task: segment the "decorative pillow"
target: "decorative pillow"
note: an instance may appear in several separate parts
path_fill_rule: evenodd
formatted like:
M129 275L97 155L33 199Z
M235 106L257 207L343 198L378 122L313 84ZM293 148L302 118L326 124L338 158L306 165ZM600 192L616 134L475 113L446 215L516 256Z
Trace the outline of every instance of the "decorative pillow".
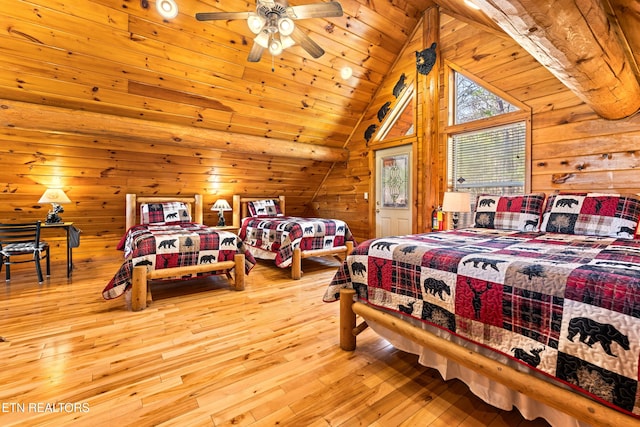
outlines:
M260 200L247 203L248 210L250 216L283 216L279 203L275 200L269 199L264 200Z
M536 193L532 194L503 196L497 195L479 195L477 201L476 206L474 226L478 228L487 228L505 230L530 231L539 231L540 220L543 208L545 197L545 193Z
M633 195L586 193L579 194L555 194L550 196L543 216L542 231L568 234L601 236L632 239L636 232L640 215L640 199Z
M142 224L152 224L172 222L191 222L192 220L187 205L182 202L166 202L162 203L156 203L142 204L140 207L140 216Z

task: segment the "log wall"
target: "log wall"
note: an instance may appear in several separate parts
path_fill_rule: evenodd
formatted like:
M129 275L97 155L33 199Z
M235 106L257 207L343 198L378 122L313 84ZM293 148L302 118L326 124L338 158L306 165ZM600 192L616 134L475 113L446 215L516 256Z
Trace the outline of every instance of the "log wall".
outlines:
M532 111L532 125L531 190L535 192L582 191L640 193L640 116L614 121L602 119L512 40L494 30L441 14L439 51L442 64L449 62L506 93L530 107ZM319 190L317 198L323 215L350 216L360 238L374 237L375 230L370 227L372 211L361 195L372 188L372 169L366 160L376 148L363 139L362 122L347 147L351 152L350 160L344 165L337 165ZM440 111L435 152L430 152L430 138L412 140L418 151L431 153L421 156L423 172L418 175L416 185L423 185L418 202L414 226L416 232L428 231L429 224L420 218L428 216L433 208L432 192L438 192L434 199L441 201L446 181L446 140L443 134L449 112L447 96L441 83L437 103L422 89L418 92L417 111L418 126L428 123L428 112L435 107ZM392 81L399 72L411 73L413 64L399 61L388 77ZM365 117L371 117L379 103L375 99ZM428 87L421 82L426 78L420 75L417 79L419 88ZM421 49L428 46L429 40L423 39ZM422 24L427 32L429 20L425 19ZM416 50L414 45L407 45L407 51ZM443 72L441 67L439 80L443 82ZM409 141L399 139L398 146Z
M413 142L418 174L416 181L415 232L427 230L429 213L445 189L445 141L441 134L449 111L442 83L433 88L415 73L415 51L425 49L439 32L439 65L449 62L529 105L532 110L532 191L585 190L608 192L640 192L638 168L640 152L640 117L616 121L603 120L513 41L493 30L442 14L428 19L413 34L386 79L382 81L367 111L352 128L345 146L349 159L344 162L340 147L327 147L331 152L318 158L304 141L298 141L301 152L292 152L284 139L264 140L264 151L257 150L255 141L233 132L221 139L204 128L200 134L186 121L167 122L136 119L133 114L118 116L119 110L96 112L102 125L89 124L93 119L60 94L55 107L26 108L29 103L48 99L7 77L0 86L0 94L13 95L0 101L0 216L3 221L44 218L49 206L36 203L47 186L62 186L73 202L65 207L64 220L73 221L84 231L76 260L90 260L99 255L114 256L114 249L124 230L124 195L129 192L144 194L202 193L207 208L219 197L231 199L232 194L263 195L286 194L289 213L341 218L349 222L358 241L373 236L373 199L364 200L364 192L372 193L372 160L374 149ZM416 135L385 143L367 143L364 132L402 73L412 76L416 84ZM213 224L217 221L215 212L205 211L205 223ZM54 122L46 123L44 111L59 114ZM203 135L217 140L210 147L201 142ZM9 76L14 65L4 63L4 75ZM441 83L444 75L442 67L433 72ZM35 55L33 47L21 41L21 46ZM427 128L427 118L435 113L437 118ZM142 87L128 89L144 93ZM43 86L54 87L49 79ZM147 126L155 122L156 130Z

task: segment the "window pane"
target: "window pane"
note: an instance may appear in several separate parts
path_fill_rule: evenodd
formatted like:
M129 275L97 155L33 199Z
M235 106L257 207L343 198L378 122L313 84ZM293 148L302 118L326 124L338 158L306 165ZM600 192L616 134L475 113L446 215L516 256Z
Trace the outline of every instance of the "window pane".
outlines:
M478 194L497 194L506 195L523 193L525 189L525 136L526 126L524 122L454 135L450 138L449 157L449 174L451 187L457 191L471 192L472 209ZM463 226L473 223L472 214L464 214L459 223Z
M459 124L517 111L519 109L498 96L487 90L459 73L455 73L455 95L454 124Z

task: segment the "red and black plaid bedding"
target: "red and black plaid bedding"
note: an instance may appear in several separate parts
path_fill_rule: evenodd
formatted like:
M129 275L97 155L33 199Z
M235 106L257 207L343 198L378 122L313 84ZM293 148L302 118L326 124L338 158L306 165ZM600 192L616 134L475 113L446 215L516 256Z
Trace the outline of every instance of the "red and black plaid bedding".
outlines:
M245 273L249 272L255 264L255 260L241 240L233 233L217 230L201 224L190 222L167 224L137 225L130 228L120 241L117 248L124 251L125 260L118 271L102 292L104 299L112 299L122 295L130 287L134 265L145 265L150 269L158 269L230 261L234 260L235 254L240 253L245 254Z
M460 337L492 349L563 383L586 395L629 414L640 416L640 393L638 388L640 344L640 240L626 240L612 237L475 229L453 231L368 240L357 247L335 275L324 296L325 302L338 299L340 287L355 288L359 300L448 331Z
M275 216L271 217L250 217L243 219L242 225L239 236L246 245L264 251L275 254L275 262L278 267L284 268L290 266L292 261L293 251L297 247L304 251L322 249L341 246L345 245L345 241L354 241L350 230L345 222L337 219L306 218L283 216Z

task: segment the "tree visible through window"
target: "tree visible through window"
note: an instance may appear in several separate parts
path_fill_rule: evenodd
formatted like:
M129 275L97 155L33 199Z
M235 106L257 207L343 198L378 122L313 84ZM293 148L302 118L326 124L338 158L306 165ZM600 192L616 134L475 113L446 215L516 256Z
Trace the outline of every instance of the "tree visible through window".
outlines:
M516 194L525 192L526 154L526 123L521 121L510 124L497 126L488 120L484 126L473 126L474 130L449 135L448 166L449 187L457 191L464 191L472 194L471 200L473 204L478 194ZM459 73L455 73L453 90L455 103L453 107L455 124L468 123L519 111L518 108ZM472 222L471 216L467 215L462 218L461 224L466 225Z
M459 73L455 73L455 95L454 124L460 124L508 113L518 111L519 109L466 77Z

